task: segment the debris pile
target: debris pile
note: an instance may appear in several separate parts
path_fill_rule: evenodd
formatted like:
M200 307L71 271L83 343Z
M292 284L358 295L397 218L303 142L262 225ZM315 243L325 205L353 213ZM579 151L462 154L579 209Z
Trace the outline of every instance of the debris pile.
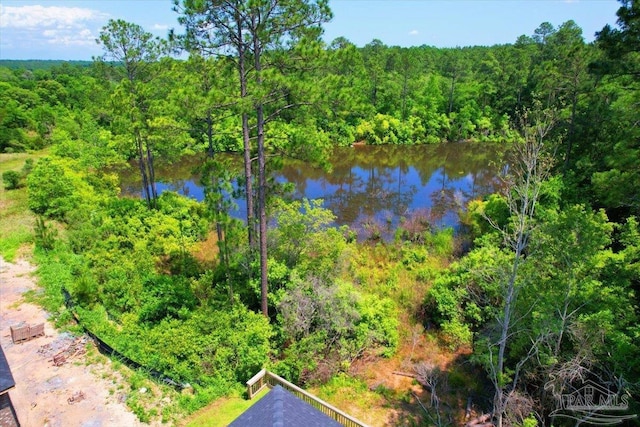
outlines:
M67 400L69 404L73 404L85 399L85 395L82 391L78 391L78 392L73 393L73 395L67 399Z
M61 366L72 358L86 353L86 344L89 338L85 335L78 337L74 337L70 335L61 335L60 338L53 342L45 345L40 348L38 352L46 357L52 357L51 360L55 366Z

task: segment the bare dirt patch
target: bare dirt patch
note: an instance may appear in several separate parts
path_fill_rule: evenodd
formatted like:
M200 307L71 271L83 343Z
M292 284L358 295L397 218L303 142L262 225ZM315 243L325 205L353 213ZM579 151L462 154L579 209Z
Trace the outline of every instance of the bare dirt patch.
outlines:
M396 354L390 358L364 358L355 362L351 367L350 373L366 382L369 390L377 392L381 397L378 401L369 401L370 407L366 412L347 399L343 402L335 402L337 406L364 422L375 427L382 427L400 425L417 425L431 421L425 413L424 407L428 408L434 416L435 412L431 405L431 392L416 381L416 366L420 363L426 363L438 368L445 373L449 373L457 363L457 359L468 354L469 349L461 349L455 352L442 347L434 336L423 330L421 326L415 325L403 331ZM439 398L445 401L445 405L452 416L457 417L464 416L464 401L460 401L455 391L442 386L438 392ZM400 324L407 325L412 323L407 317ZM369 417L371 413L376 413L376 418ZM350 401L357 402L355 397Z
M23 293L37 288L32 275L35 268L25 261L9 263L0 258L0 340L17 386L9 392L19 421L23 426L70 427L133 427L149 425L140 422L124 403L126 387L119 384L109 365L109 359L94 356L89 360L85 350L91 351L92 342L57 331L49 321L47 313L37 306L24 301ZM10 326L22 323L31 324L45 323L45 336L14 345L11 338ZM65 360L57 367L53 360L54 356L65 351Z

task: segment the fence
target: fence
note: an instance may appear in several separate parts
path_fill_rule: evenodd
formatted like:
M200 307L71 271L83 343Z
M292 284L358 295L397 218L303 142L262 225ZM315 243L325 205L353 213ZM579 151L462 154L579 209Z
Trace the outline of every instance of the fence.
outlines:
M129 358L112 347L91 331L82 323L74 309L76 305L69 292L63 286L62 291L65 300L65 304L72 314L76 322L82 327L85 332L94 342L99 352L108 356L115 358L132 369L144 371L146 374L160 382L180 390L188 386L175 380L152 368L146 367L135 361Z
M346 427L368 427L368 426L318 398L275 374L264 369L259 372L246 383L249 400L266 387L271 388L276 385L279 385L302 400L338 422Z

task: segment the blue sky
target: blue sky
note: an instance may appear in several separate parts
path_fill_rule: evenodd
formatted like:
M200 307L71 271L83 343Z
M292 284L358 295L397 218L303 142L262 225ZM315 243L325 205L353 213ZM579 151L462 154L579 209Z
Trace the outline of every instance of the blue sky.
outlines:
M413 46L426 45L448 47L513 43L521 35L531 35L542 22L549 22L556 27L571 19L581 26L586 42L593 41L595 32L607 24L615 25L616 19L615 13L621 4L614 0L329 0L335 18L325 26L325 40L329 42L340 35L361 47L377 38L387 45ZM43 59L88 60L103 53L95 40L101 28L111 19L120 19L140 25L147 31L164 37L169 28L177 28L177 14L172 12L172 0L2 0L0 7L0 59Z

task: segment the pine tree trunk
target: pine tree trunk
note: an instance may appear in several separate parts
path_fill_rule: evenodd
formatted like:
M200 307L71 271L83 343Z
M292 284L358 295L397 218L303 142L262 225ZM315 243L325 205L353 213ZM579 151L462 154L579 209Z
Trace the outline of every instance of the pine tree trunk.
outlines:
M149 182L146 170L144 152L141 139L139 132L137 132L135 137L136 141L136 145L138 153L138 163L141 176L143 193L148 207L151 207L151 195L149 189Z
M256 115L258 155L258 199L259 221L260 254L261 290L261 309L265 317L269 318L268 309L268 291L267 238L266 194L266 159L264 137L264 113L262 100L258 100L256 104ZM259 88L262 84L262 80L261 71L262 67L261 60L261 49L260 42L257 36L254 36L253 51L255 64L256 82ZM253 24L255 29L255 21Z

